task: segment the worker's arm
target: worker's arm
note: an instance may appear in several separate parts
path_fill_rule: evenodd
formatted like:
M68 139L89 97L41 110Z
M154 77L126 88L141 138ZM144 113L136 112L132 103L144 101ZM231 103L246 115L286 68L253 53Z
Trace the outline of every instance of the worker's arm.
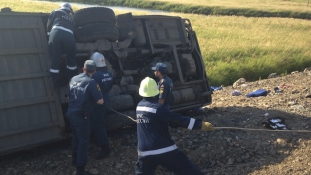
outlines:
M199 119L189 118L191 117L181 115L177 113L171 112L168 108L161 106L161 107L157 109L156 113L160 120L165 122L170 123L177 127L180 127L187 128L190 130L195 130L200 129L204 131L214 131L214 126L210 123Z
M158 103L163 104L164 104L165 100L165 99L169 94L171 90L171 89L170 85L164 82L161 82L159 89L159 98Z
M88 87L92 97L98 105L99 104L103 104L104 102L100 87L99 86L94 79L93 81L91 81Z
M161 98L159 98L158 103L163 104L164 104L165 99Z
M49 16L47 23L47 34L48 36L50 32L53 26L53 24L55 19L54 14L55 16L55 11L52 11L52 12Z

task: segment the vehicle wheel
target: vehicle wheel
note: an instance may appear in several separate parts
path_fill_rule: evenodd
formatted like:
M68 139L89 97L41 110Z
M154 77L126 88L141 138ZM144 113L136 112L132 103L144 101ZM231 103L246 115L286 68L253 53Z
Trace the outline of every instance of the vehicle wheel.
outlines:
M136 34L134 22L132 17L132 13L124 13L126 14L121 14L116 16L116 20L117 20L116 24L118 28L119 32L119 36L118 41L123 41L127 39L131 39L135 37Z
M130 116L131 118L136 119L136 111L134 110L128 110L130 111L126 111L120 112L121 114L116 113L108 114L105 116L106 130L115 130L123 127L128 126L135 124L136 123L127 117L125 116ZM121 115L122 114L124 115Z
M142 98L139 94L139 86L135 85L131 85L132 84L128 85L125 85L121 87L121 92L122 90L121 94L130 94L133 98L135 107L136 105L137 107L137 105L142 99Z
M75 33L76 41L79 42L94 42L97 40L102 39L106 39L110 41L115 41L117 40L119 36L119 32L117 27L113 24L109 23L91 23L93 24L88 24L75 29Z
M122 111L127 110L134 109L134 102L132 96L128 94L123 94L125 95L121 95L111 96L110 99L110 103L109 107L113 109L114 110L118 111ZM110 113L114 111L109 110L109 114Z
M116 20L114 11L112 9L104 7L92 7L88 8L84 8L79 10L75 12L73 19L74 19L75 25L77 27L83 26L87 24L101 22L105 22L113 24L116 24Z

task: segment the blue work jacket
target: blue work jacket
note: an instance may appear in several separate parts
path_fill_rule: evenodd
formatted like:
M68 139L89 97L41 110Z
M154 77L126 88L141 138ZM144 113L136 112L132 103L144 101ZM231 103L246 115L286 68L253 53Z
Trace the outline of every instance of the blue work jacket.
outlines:
M175 113L171 112L165 105L158 103L156 98L144 98L137 106L136 112L137 122L138 148L138 155L142 156L155 155L165 153L177 149L175 142L171 138L169 132L169 128L168 124L171 123L179 127L187 128L191 130L201 129L202 125L202 120L192 118Z

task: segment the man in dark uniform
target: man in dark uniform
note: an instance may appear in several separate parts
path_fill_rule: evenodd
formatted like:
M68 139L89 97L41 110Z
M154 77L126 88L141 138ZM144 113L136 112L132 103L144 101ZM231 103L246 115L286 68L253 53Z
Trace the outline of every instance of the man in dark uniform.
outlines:
M158 98L158 102L162 104L163 104L169 108L170 98L171 100L172 90L173 86L172 81L167 75L168 72L167 67L164 63L157 63L155 67L152 67L152 70L154 70L154 75L161 80L158 83L159 95L157 96Z
M54 87L56 89L60 87L59 76L59 66L63 52L65 52L67 57L67 77L69 81L73 76L77 74L76 57L76 49L77 51L75 40L73 33L74 25L74 21L71 15L73 12L71 5L68 3L62 3L59 9L52 11L48 19L47 26L47 30L49 37L49 42L48 40L49 47L49 51L51 59L50 74L53 81Z
M135 175L147 175L154 174L156 168L160 165L179 175L203 175L193 163L179 150L170 136L168 127L168 123L172 123L177 126L190 129L189 130L201 129L204 131L214 131L214 127L211 123L181 115L176 113L171 112L168 108L161 104L160 105L154 97L159 93L156 82L147 76L140 84L139 93L143 98L139 103L136 110L137 123L138 153L138 160L136 164L135 171Z
M96 71L92 77L99 85L102 93L105 104L106 105L95 105L93 112L91 114L91 129L92 133L94 133L96 139L96 143L101 149L100 153L97 155L96 159L99 160L105 158L111 152L110 149L109 143L105 126L105 115L107 112L107 107L105 106L109 106L109 98L108 94L111 89L113 85L113 79L111 74L108 70L105 61L105 57L100 53L96 52L92 54L91 59L92 60L96 63Z
M96 70L96 66L95 62L91 60L87 60L84 64L83 73L73 77L70 81L69 85L68 94L68 110L67 115L70 122L72 133L72 154L73 152L72 161L73 165L77 167L77 175L86 175L91 174L85 171L85 167L87 162L88 155L88 151L90 132L90 114L95 103L99 104L103 104L104 102L99 85L97 84L95 80L91 79Z

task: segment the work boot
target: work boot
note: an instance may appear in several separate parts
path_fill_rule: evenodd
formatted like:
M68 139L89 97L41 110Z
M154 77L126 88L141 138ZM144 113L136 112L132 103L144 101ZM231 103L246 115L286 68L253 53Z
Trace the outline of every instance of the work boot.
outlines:
M72 153L72 165L75 166L76 166L77 162L77 153Z
M85 171L85 166L77 166L76 171L76 175L95 175L89 172Z
M95 157L96 160L100 160L105 158L106 157L110 154L111 150L109 146L110 145L104 145L106 146L102 146L101 149L100 153Z

